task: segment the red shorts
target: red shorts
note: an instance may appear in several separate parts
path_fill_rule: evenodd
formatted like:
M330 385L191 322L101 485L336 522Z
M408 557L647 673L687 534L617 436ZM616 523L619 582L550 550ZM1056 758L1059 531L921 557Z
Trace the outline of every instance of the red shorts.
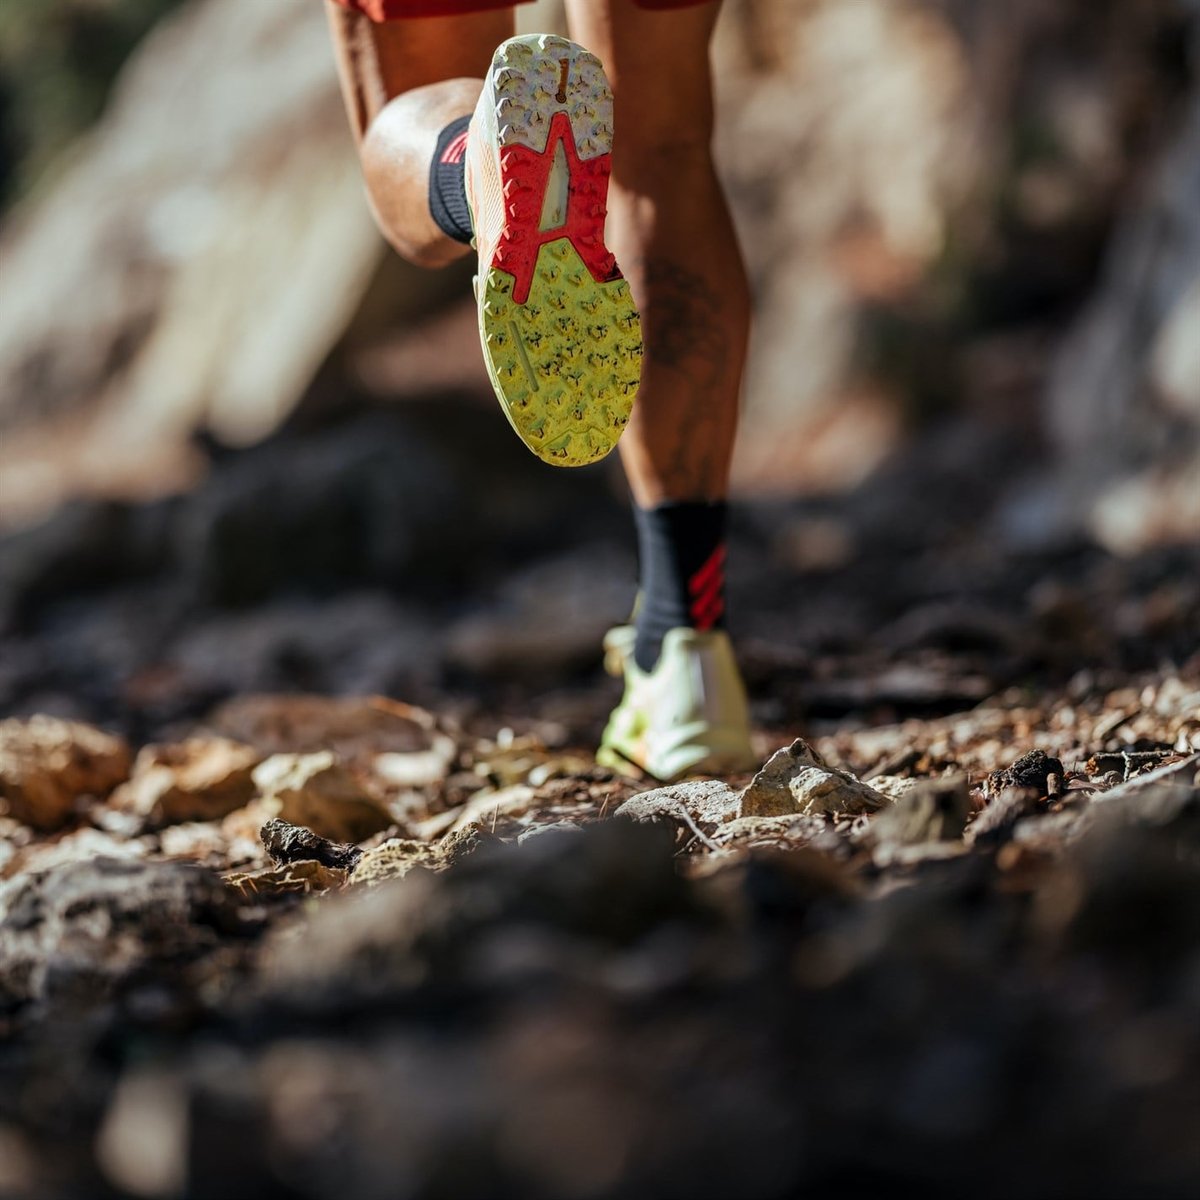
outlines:
M457 15L508 8L528 0L336 0L343 6L363 13L375 21L420 17ZM639 7L652 10L663 10L695 6L708 0L633 0Z

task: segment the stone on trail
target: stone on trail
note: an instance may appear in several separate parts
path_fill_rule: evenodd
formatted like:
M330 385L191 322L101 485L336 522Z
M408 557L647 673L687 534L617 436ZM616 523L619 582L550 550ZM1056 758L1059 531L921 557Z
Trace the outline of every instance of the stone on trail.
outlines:
M256 793L252 772L262 757L251 747L223 738L205 738L197 737L178 743L146 746L138 754L131 777L114 792L111 798L113 806L136 815L150 828L185 822L220 819L248 803Z
M303 860L246 872L237 872L224 876L224 883L246 900L251 901L261 897L287 893L302 893L323 892L340 888L345 885L349 876L348 870L328 866L315 860Z
M738 816L739 795L727 784L717 779L679 783L655 789L632 796L614 814L642 824L666 823L680 827L703 840L709 839L717 828Z
M888 798L847 772L828 765L816 750L802 739L796 739L790 746L780 749L771 756L743 791L738 815L742 817L772 817L796 814L856 815L878 811L889 804Z
M30 718L0 721L0 810L41 831L52 831L66 824L75 810L76 801L83 797L102 798L129 775L131 755L126 741L91 726L46 715L36 715Z
M342 870L352 870L364 852L356 845L334 842L315 834L312 830L274 818L267 821L260 830L260 838L272 861L278 865L302 861L315 861L325 866Z
M1006 790L1014 788L1035 790L1039 797L1047 795L1051 787L1051 778L1057 776L1060 785L1065 775L1063 764L1058 758L1050 756L1043 750L1035 749L1022 756L1006 768L994 772L987 777L984 784L984 792L990 796L998 796Z
M391 838L364 852L353 867L351 881L354 885L374 885L390 880L403 878L416 866L432 871L441 871L458 863L484 846L501 844L501 840L475 823L432 841Z
M277 815L291 824L306 827L320 836L336 842L360 842L387 828L393 823L391 814L381 800L369 793L331 751L310 754L276 754L262 762L253 773L254 781L271 807L277 810Z

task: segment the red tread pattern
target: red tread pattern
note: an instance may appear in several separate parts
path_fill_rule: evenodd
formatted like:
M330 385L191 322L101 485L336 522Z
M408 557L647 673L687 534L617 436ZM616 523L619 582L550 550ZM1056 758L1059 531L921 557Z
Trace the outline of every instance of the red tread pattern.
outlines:
M568 115L558 111L551 120L545 149L541 153L519 144L502 147L500 154L501 185L505 200L505 223L491 265L514 277L513 300L522 305L528 298L541 246L567 236L595 281L603 283L623 278L613 255L605 248L603 239L607 189L611 168L611 154L603 154L587 160L579 159ZM544 231L537 228L558 142L562 142L568 163L569 187L567 215L564 225Z

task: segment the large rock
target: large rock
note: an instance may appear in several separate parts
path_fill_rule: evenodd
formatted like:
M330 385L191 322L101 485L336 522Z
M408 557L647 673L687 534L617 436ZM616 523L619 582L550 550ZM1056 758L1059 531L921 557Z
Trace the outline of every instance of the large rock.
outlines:
M91 726L39 714L26 720L9 719L0 723L0 810L40 830L54 830L67 822L80 798L105 796L129 774L131 754L126 741Z
M193 865L136 862L102 857L66 864L40 874L21 877L0 885L0 1011L11 1012L32 1005L65 1005L92 1008L126 980L153 967L170 972L218 945L224 935L241 928L232 897L214 874Z

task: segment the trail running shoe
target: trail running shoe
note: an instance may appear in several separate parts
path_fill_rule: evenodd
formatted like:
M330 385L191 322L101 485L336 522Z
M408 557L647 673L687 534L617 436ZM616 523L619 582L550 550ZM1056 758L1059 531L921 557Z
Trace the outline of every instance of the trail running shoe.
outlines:
M466 138L465 176L480 264L476 285L480 332L487 369L504 412L520 438L536 456L553 465L580 466L600 460L612 450L627 423L640 378L642 343L639 317L627 285L603 240L612 140L612 94L599 59L576 44L551 34L508 39L496 51Z
M652 672L641 672L634 659L635 630L628 625L611 630L605 639L606 667L612 674L625 676L625 696L610 717L596 761L620 771L631 764L664 783L692 774L728 775L755 768L759 764L750 742L748 707L744 689L727 633L721 630L702 632L688 628L670 629L663 641L659 660Z

